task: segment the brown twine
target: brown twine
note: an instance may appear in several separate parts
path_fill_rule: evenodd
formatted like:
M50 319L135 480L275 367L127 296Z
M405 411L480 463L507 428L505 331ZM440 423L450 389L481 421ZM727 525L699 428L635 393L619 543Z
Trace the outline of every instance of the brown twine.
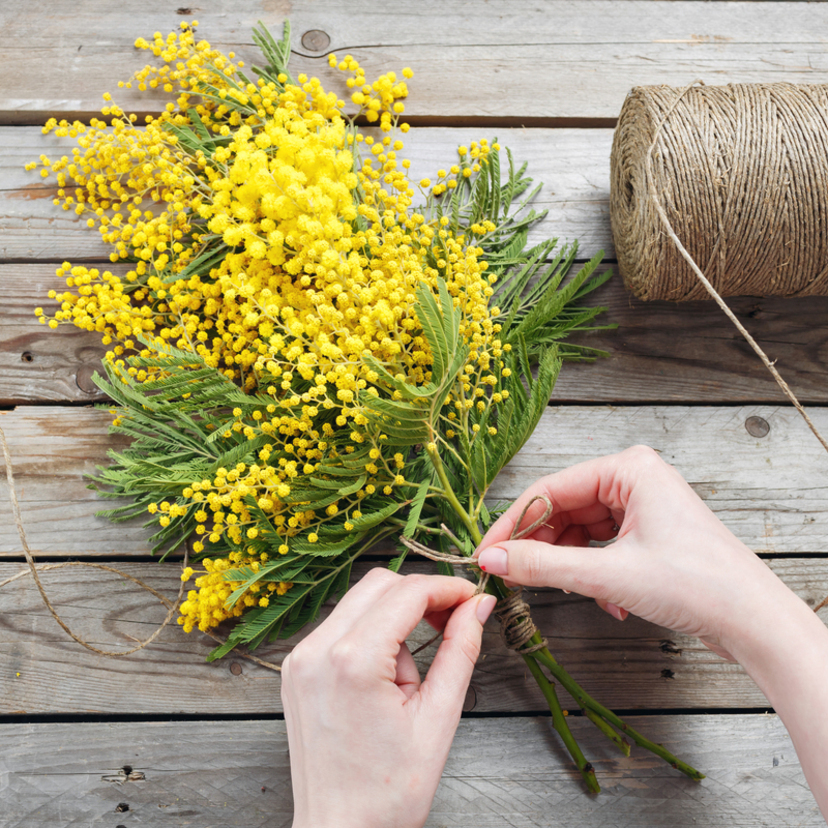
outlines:
M0 582L0 589L24 576L32 575L43 602L58 625L77 643L89 650L104 657L119 658L135 653L155 641L170 622L179 608L184 594L185 582L181 581L176 601L172 602L151 586L130 574L104 564L89 562L72 561L53 564L36 564L30 550L22 520L15 484L11 457L6 436L0 427L0 443L2 447L13 515L28 568ZM157 598L169 610L166 617L152 634L132 648L121 651L110 651L97 648L75 633L63 620L53 606L40 580L39 573L70 567L85 567L110 572L134 583ZM281 671L280 667L265 661L248 653L236 652L242 657L275 671ZM220 644L224 644L226 640L208 631L207 635ZM182 571L188 564L188 554L185 549Z
M641 299L697 299L707 291L747 341L826 451L828 444L772 362L721 297L735 295L828 296L828 86L779 83L707 87L699 80L681 89L663 86L633 88L622 109L611 152L611 222L620 270L628 288ZM668 214L658 192L664 196L672 215ZM704 273L696 259L708 262ZM828 596L813 611L828 605Z
M713 286L679 238L659 198L656 186L656 176L653 169L652 159L660 135L681 101L695 88L697 81L681 90L658 124L647 151L645 166L649 196L660 220L675 248L691 270L693 275L702 285L740 332L769 371L783 392L799 412L814 435L828 452L828 443L822 436L806 411L767 355L738 319L719 293ZM720 252L717 261L720 271L724 266L722 262L726 245L723 220L719 216L717 244L721 241ZM646 88L640 88L649 97L650 91ZM790 84L780 84L787 88Z
M611 153L611 222L620 271L627 285L640 299L682 300L705 298L707 289L690 260L702 263L701 270L719 295L799 296L828 295L828 86L783 83L704 86L697 81L686 87L651 86L633 88L622 107ZM670 224L686 246L687 256L661 228Z
M500 633L505 646L522 654L529 654L545 648L548 642L543 638L540 644L529 645L529 642L538 630L531 618L529 605L522 599L523 588L521 585L498 603L494 613L500 623ZM523 539L545 524L555 508L546 495L537 495L530 500L522 510L510 536L511 540ZM401 542L406 548L431 560L459 565L475 565L469 556L452 554L433 550L417 542L407 538L400 538ZM538 501L544 502L545 507L542 515L522 530L518 530L530 508ZM490 576L480 570L480 576L474 595L479 594L484 591ZM441 636L440 632L411 653L415 655L432 644ZM459 542L446 526L441 524L443 531L459 545Z

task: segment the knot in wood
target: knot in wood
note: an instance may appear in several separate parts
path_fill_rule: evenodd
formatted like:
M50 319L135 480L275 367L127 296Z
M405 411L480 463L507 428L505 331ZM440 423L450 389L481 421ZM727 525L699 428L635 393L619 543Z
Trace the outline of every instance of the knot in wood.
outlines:
M769 433L770 429L769 423L762 417L755 415L747 418L745 422L746 429L751 436L758 438L764 437Z
M321 52L328 48L331 42L328 34L322 30L314 29L304 33L301 39L302 46L310 51Z

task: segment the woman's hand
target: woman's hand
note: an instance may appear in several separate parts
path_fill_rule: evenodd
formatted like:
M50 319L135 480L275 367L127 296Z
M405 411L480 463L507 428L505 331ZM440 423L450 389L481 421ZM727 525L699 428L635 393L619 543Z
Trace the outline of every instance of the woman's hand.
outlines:
M699 636L714 650L729 658L730 643L781 593L788 590L760 559L725 528L676 471L648 447L635 447L622 453L589 461L541 479L531 486L493 526L480 544L479 563L485 571L527 586L554 586L595 598L602 607L622 621L628 611L669 629ZM526 503L539 494L547 496L555 506L551 518L528 540L508 541ZM543 511L542 501L531 507L523 522L527 526ZM605 548L583 548L592 540L605 541L618 538Z
M294 828L373 828L419 828L426 820L461 714L465 695L480 648L482 626L496 602L492 595L474 596L474 585L461 578L438 576L400 576L383 569L374 569L344 596L328 619L294 648L283 664L281 689L288 734L295 807ZM423 617L443 632L443 640L424 681L404 641Z
M676 471L649 448L639 447L587 462L537 481L492 527L481 543L478 561L483 570L524 585L558 587L591 597L619 619L626 610L659 625L698 636L718 653L739 661L765 694L788 729L808 781L824 816L828 818L828 636L825 625L755 554L733 536L707 508ZM545 495L555 506L552 517L527 540L508 541L525 505L536 495ZM542 514L542 502L530 509L523 522L527 526ZM617 536L617 541L603 548L583 548L591 540L605 541Z

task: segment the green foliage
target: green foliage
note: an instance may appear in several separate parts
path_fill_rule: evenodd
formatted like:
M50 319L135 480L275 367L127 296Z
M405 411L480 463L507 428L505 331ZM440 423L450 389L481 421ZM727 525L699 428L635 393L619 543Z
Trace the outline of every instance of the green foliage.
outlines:
M609 278L609 272L599 273L600 254L577 268L577 246L560 247L554 239L529 246L529 230L545 215L528 208L537 190L507 149L508 167L502 176L499 153L492 149L479 175L464 177L447 198L430 197L425 215L436 221L448 216L447 230L484 249L489 271L498 277L489 306L496 307L502 351L491 371L495 384L483 384L481 371L469 376L470 348L461 335L461 312L441 278L435 292L423 284L416 293L416 313L431 356L430 376L417 384L367 353L363 359L378 376L371 393L360 393L355 403L364 414L369 442L356 445L348 434L335 431L330 441L333 450L310 473L296 477L284 503L319 514L342 498L365 494L371 442L382 446L382 457L404 456L405 484L363 496L357 518L334 514L319 525L313 538L301 531L288 538L251 496L244 501L258 533L241 545L225 536L207 545L203 555L267 556L262 565L238 565L223 576L235 585L227 606L235 606L254 588L287 581L293 586L281 595L271 592L268 606L249 607L211 661L240 644L253 648L266 641L289 637L317 616L324 602L345 593L354 560L365 550L390 537L402 535L443 551L458 547L461 554L472 555L476 535L495 519L483 501L498 473L529 440L546 407L564 359L590 360L604 353L568 339L574 334L599 328L593 322L603 308L583 305L584 298ZM212 479L219 469L256 464L261 451L274 449L264 434L252 438L231 428L234 407L247 415L274 402L272 395L246 392L197 355L155 340L126 361L129 367L156 372L140 383L121 370L107 369L107 376L94 378L119 408L117 432L131 438L128 448L110 453L110 466L98 470L92 484L104 497L122 500L121 505L99 513L115 521L149 515L149 505L162 502L192 507L183 493L194 481ZM164 525L151 515L153 552L166 557L195 535L197 524L190 507ZM277 43L264 30L256 32L269 65L255 72L274 81L286 70L290 33ZM218 266L230 248L214 238L190 266L194 274ZM195 117L192 126L181 130L178 140L206 142ZM389 565L397 572L407 556L404 550ZM432 266L441 258L440 239L435 237ZM478 232L483 221L491 221L495 229ZM438 570L451 574L451 567L439 564Z

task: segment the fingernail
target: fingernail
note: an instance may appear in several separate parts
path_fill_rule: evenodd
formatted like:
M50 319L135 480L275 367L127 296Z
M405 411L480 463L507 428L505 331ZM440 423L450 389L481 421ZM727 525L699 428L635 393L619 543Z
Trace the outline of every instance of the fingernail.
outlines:
M481 552L478 558L478 564L483 571L490 574L501 576L508 574L507 554L506 550L496 547L490 547Z
M612 603L606 603L606 611L619 621L624 621L628 615L628 611Z
M482 596L478 603L476 610L477 617L481 625L485 624L496 604L497 600L495 596L486 594Z

